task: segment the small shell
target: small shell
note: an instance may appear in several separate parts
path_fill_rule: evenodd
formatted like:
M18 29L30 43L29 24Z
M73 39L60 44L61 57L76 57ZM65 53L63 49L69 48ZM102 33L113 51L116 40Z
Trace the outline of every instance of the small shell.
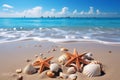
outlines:
M69 69L68 67L67 73L69 74L73 74L77 72L75 71L77 71L75 67L71 67Z
M57 72L59 72L57 71L61 68L60 67L57 63L53 63L51 64L50 65L50 71Z
M103 64L98 61L91 61L91 64Z
M22 69L16 69L16 73L21 73L22 71Z
M66 51L68 51L68 49L66 48L61 48L60 50L61 52Z
M30 64L29 64L23 69L23 73L29 74L33 74L37 72L37 70Z
M71 57L66 54L64 54L62 55L58 58L58 62L62 64L66 64L64 63Z
M75 74L71 74L70 76L69 74L69 79L72 80L76 80L77 79L77 75Z
M92 60L93 58L92 59L93 54L89 52L90 53L88 53L84 55L84 59Z
M92 77L101 75L101 69L100 64L95 64L91 63L87 65L83 68L83 74L87 75L88 77Z
M51 78L55 77L55 73L54 73L51 71L47 71L46 75Z
M61 77L59 78L67 79L68 77L68 75L64 73L60 72L59 76Z

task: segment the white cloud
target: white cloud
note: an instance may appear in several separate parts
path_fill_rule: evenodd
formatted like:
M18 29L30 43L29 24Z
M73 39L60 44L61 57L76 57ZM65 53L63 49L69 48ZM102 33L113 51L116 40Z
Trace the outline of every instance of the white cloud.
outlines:
M14 7L12 6L7 4L3 4L2 6L3 8L7 8L12 9Z
M31 9L25 10L22 12L21 13L25 15L23 16L35 17L40 16L42 8L43 7L38 6L36 7L35 7Z
M62 14L66 14L68 11L68 7L63 7L61 12L59 13Z
M76 8L73 12L73 14L77 14L78 13Z
M93 7L89 7L88 15L89 14L94 14L94 8Z
M96 14L100 14L100 12L98 8L96 11Z
M97 8L94 12L94 7L89 7L89 10L85 12L84 10L83 10L79 12L77 11L79 10L75 9L74 10L70 12L68 7L64 7L60 10L62 11L55 11L57 10L53 8L50 10L42 12L42 8L43 9L41 6L37 6L35 7L30 9L24 10L20 12L14 11L13 10L9 8L5 8L4 6L3 10L4 11L0 13L0 17L24 17L22 16L31 17L42 17L40 16L49 17L47 16L51 17L55 17L53 16L58 17L69 17L67 16L76 17L94 17L98 16L96 17L105 16L109 16L113 15L111 16L119 15L120 17L120 15L116 13L112 13L108 12L110 13L102 12L98 9Z

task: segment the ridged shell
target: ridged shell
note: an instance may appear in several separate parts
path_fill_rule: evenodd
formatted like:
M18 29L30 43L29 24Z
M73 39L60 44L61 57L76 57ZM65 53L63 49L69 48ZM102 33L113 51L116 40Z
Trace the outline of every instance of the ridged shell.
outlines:
M37 72L37 70L30 64L29 64L23 69L23 73L29 74L33 74Z
M77 72L75 71L77 71L75 67L71 67L69 69L68 67L67 73L69 74L73 74Z
M59 72L57 71L61 68L60 67L57 63L53 63L51 64L50 65L50 71L57 72Z
M61 77L59 78L67 79L68 77L68 75L64 73L60 72L59 76Z
M51 71L47 71L46 75L51 78L55 77L55 73L54 73Z
M65 64L65 63L70 57L66 54L61 55L58 59L59 63L64 64Z
M71 76L70 74L68 78L71 80L76 80L77 79L77 75L75 74L71 74Z
M91 63L87 65L83 68L83 74L87 75L88 77L92 77L101 75L101 69L100 64L95 64Z

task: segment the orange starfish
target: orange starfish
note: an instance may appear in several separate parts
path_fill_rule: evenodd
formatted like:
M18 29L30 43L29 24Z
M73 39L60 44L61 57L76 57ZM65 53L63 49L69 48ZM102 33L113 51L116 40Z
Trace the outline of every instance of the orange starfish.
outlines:
M66 54L71 57L66 63L65 66L67 66L71 64L71 63L75 63L77 67L77 71L79 71L81 67L81 64L88 64L90 62L88 62L83 59L82 60L82 56L83 56L87 53L80 54L80 56L76 50L75 48L73 54L67 53Z
M38 58L38 60L36 60L33 64L33 66L39 66L40 67L39 72L41 73L45 67L49 68L50 65L49 62L53 57L51 57L47 59Z

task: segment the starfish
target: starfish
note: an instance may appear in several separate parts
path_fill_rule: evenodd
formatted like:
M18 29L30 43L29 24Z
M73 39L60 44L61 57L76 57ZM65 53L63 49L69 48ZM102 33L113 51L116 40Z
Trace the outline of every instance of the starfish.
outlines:
M40 67L39 72L42 73L44 68L47 67L48 69L50 65L49 62L53 57L51 57L47 59L43 59L39 57L33 64L33 66L39 66Z
M67 53L66 54L71 57L70 58L65 64L65 66L67 66L71 64L71 63L75 63L77 68L77 71L80 71L81 65L82 64L87 64L90 63L81 58L87 53L79 54L78 53L75 48L73 54Z

